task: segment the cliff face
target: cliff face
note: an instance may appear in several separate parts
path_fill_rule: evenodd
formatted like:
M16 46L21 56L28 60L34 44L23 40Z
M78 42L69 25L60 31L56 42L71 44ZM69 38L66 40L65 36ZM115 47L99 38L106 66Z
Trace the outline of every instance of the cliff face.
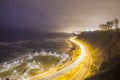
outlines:
M93 76L85 80L120 80L120 76L119 78L120 72L119 73L120 69L120 32L118 31L110 30L112 31L101 31L87 32L83 32L79 35L78 36L79 39L84 41L88 44L93 46L94 48L98 48L100 51L101 57L99 58L102 58L102 64L101 64L98 72Z

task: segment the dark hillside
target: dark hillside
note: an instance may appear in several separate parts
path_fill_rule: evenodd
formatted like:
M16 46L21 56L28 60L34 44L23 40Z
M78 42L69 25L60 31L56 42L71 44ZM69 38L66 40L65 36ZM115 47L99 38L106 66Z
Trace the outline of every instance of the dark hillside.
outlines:
M79 36L78 34L78 38L83 40L87 43L91 45L95 48L99 48L100 52L101 52L102 56L101 58L103 59L102 63L97 74L92 77L88 79L85 80L120 80L120 76L119 78L120 72L119 73L120 69L120 32L118 31L111 30L109 31L102 31L86 32L82 32Z

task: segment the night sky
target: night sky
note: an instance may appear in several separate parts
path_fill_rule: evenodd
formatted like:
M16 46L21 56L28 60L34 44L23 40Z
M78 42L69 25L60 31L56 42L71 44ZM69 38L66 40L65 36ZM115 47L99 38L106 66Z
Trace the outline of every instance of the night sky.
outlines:
M69 32L78 30L82 31L83 30L90 29L100 26L98 25L104 23L107 21L117 18L120 20L120 0L0 0L0 26L4 26L6 28L18 28L31 30L38 31L47 31L47 32L51 31L56 32L56 31L65 32Z

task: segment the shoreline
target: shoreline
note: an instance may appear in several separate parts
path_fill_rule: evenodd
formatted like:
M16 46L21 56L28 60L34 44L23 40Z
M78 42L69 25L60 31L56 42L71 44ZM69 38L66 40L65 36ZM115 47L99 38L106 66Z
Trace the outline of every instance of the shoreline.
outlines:
M29 50L27 53L27 50L25 54L25 52L21 54L19 52L19 56L15 57L12 59L10 59L6 61L2 61L1 60L0 65L3 65L5 63L3 62L11 63L15 61L23 59L29 55L30 54L33 54L32 55L36 52L38 52L42 51L42 47L39 51L34 51L33 53L31 50L29 54L29 52ZM63 53L68 53L71 49L72 46L70 42L68 41L66 40L68 39L61 39L66 43L66 47L67 45L69 46L65 48L67 49L63 51L65 52L61 52ZM49 47L47 51L47 49L44 50L47 52L52 51L50 52L54 52L54 49L53 51L49 50ZM60 53L58 54L62 54L58 51L59 49L59 48L58 46L58 50L57 50L57 48L55 52ZM60 44L59 41L58 43ZM61 47L60 49L62 49ZM50 41L50 43L51 43L51 42ZM62 42L62 44L63 44L63 43ZM64 48L64 47L63 46L63 48Z

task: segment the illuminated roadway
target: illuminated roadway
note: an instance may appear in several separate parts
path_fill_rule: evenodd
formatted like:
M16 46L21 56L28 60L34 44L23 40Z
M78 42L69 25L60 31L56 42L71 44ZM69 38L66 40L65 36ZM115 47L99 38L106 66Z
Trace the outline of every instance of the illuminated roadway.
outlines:
M89 74L90 75L92 73L89 73L90 67L92 65L92 61L91 56L89 50L86 49L86 53L87 53L82 61L83 62L79 64L80 68L74 75L71 79L72 80L83 80L88 76L85 76Z
M45 80L51 80L61 75L62 75L70 70L74 68L80 64L84 58L86 54L86 51L83 45L79 42L75 40L73 40L77 37L74 37L70 38L70 41L76 44L77 46L78 44L81 49L81 54L76 61L71 64L70 65L66 67L61 70L60 70L55 73L50 75L45 78L42 79ZM88 67L84 69L86 70L85 71L88 71ZM76 77L77 73L73 78L74 79ZM87 72L84 73L86 74ZM82 77L84 76L83 74ZM88 60L88 62L89 62L89 61ZM81 71L80 70L80 72L81 72ZM79 75L80 75L80 74L79 73ZM75 80L76 80L77 79L75 79Z
M53 79L62 75L65 75L63 74L71 70L76 67L76 66L81 65L82 60L83 61L86 62L82 64L83 66L79 68L81 68L81 69L77 71L77 72L72 78L72 80L82 80L88 72L90 64L90 55L86 54L86 50L82 43L79 42L74 39L77 37L73 37L69 39L69 40L75 44L79 47L80 47L81 51L81 55L79 56L77 60L68 66L58 71L57 70L53 70L55 71L51 74L46 74L45 76L45 74L40 78L39 74L38 76L33 76L33 77L26 80L35 80L39 78L39 80L53 80Z

